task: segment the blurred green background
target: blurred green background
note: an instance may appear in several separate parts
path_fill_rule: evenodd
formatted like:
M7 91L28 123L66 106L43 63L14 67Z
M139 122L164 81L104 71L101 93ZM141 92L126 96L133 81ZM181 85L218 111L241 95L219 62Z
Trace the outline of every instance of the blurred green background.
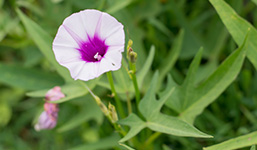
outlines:
M19 8L53 37L64 19L71 14L86 9L96 9L107 12L117 18L124 25L127 39L131 38L134 42L133 48L138 54L137 68L141 69L149 53L150 48L153 44L156 48L152 71L162 68L169 61L166 55L170 53L175 39L183 28L185 34L182 49L176 62L170 72L177 83L182 83L190 63L200 47L205 48L197 80L203 80L214 71L217 67L237 46L225 27L214 9L208 1L186 0L0 0L0 150L33 149L43 150L70 149L85 144L94 147L99 141L106 144L104 150L118 144L114 142L117 138L116 134L110 137L115 140L103 139L112 133L112 127L102 115L90 96L86 96L64 103L60 104L58 124L54 130L37 132L32 128L36 118L43 109L43 100L39 98L31 98L26 96L26 92L43 89L49 89L56 85L61 85L65 82L55 71L53 67L44 57L27 32L14 9ZM196 119L195 126L205 132L215 137L211 139L183 138L167 135L162 135L155 142L155 149L193 150L212 145L249 132L257 130L257 74L252 64L247 59L238 77L217 100L213 103ZM237 13L257 27L257 7L255 0L227 0L226 2L235 9ZM111 99L106 95L110 92L97 85L94 91L105 99ZM83 118L84 114L93 112L87 110L95 108L95 112L91 116ZM151 72L144 83L149 83L151 76ZM79 120L77 124L72 124L72 119ZM169 111L165 107L162 111ZM166 87L164 82L161 88Z

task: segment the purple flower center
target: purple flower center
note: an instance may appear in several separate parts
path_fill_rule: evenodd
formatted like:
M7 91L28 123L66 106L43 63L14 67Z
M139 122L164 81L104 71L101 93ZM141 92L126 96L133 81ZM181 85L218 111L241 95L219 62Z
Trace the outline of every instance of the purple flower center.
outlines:
M81 59L87 62L99 62L104 56L105 55L108 48L109 47L105 44L105 40L101 40L98 36L97 34L92 38L91 39L88 35L88 41L84 42L81 42L80 47L77 49L79 50L81 55Z

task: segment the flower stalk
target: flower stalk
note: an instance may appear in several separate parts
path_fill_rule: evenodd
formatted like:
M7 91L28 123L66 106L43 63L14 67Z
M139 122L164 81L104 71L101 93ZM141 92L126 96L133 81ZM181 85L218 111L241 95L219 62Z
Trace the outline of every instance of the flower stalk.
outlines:
M118 96L114 86L114 82L113 79L112 74L111 72L107 72L108 81L109 81L112 93L112 95L114 95L115 102L117 106L118 111L121 117L121 118L125 118L125 114L123 109L122 106L121 102Z
M128 91L127 93L126 91L127 103L128 114L131 114L132 112L132 108L131 101L129 95Z
M113 126L118 133L119 133L121 137L123 137L127 134L126 133L119 124L116 123L118 120L117 114L115 108L112 104L109 104L109 108L108 109L105 105L98 96L97 96L86 86L85 86L86 88L90 93L96 102L98 106L99 106L101 110Z
M140 100L140 93L137 81L136 74L136 67L137 53L133 51L132 47L133 43L134 42L130 39L128 42L127 51L127 58L129 61L129 66L130 70L129 73L131 77L135 91L136 103L138 107Z
M162 133L158 132L156 132L150 136L143 145L143 147L147 148L147 147L155 141Z

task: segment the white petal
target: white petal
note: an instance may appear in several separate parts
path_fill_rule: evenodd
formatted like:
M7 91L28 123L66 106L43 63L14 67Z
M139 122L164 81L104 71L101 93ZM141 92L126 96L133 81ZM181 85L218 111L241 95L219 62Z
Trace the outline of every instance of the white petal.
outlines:
M81 70L77 76L76 78L79 79L86 81L99 77L102 74L109 71L113 71L118 70L121 66L122 55L120 51L114 50L112 51L108 51L103 58L102 58L100 62L90 63L85 63Z
M97 77L98 77L96 73L97 73L97 69L99 69L99 63L95 63L91 62L92 63L85 63L77 76L77 80L78 79L86 81L93 79Z
M103 13L97 10L89 9L87 10L86 10L79 12L80 14L80 18L83 23L82 23L84 26L87 33L90 37L94 37L95 33L95 32L101 23L102 13L103 15Z
M105 55L100 62L100 64L97 74L97 76L99 76L104 73L109 71L113 71L118 70L121 66L122 55L121 52L117 51L108 51Z
M109 46L107 52L110 51L116 51L123 52L124 50L124 45L119 45L121 46Z
M119 22L113 17L110 15L106 13L103 13L101 20L101 25L99 30L101 39L109 41L109 43L108 45L120 45L124 44L124 40L125 36L124 34L123 25ZM114 36L116 33L119 37L119 40L115 42L118 42L116 43L110 43L111 42L107 39L110 37Z
M98 72L98 76L99 76L104 73L110 71L114 71L119 69L121 65L122 64L115 64L110 60L106 58L103 58L100 63L99 71Z
M105 43L106 45L111 46L121 46L125 44L125 37L123 29L118 31L114 33L112 33L107 39L106 37Z
M82 17L84 13L83 12L82 10L81 12L75 13L71 15L65 19L62 25L64 26L69 33L70 34L72 34L78 36L82 41L86 41L87 39L87 34L86 25L84 24L83 17Z
M104 55L104 59L105 58L110 61L110 62L114 64L114 66L120 67L121 65L122 55L120 51L116 51L114 50L112 51L106 51L108 52Z
M125 41L125 36L124 32L123 25L119 22L113 17L106 13L103 13L102 19L101 22L100 33L100 37L105 40L105 43L110 46L120 45L124 45Z
M81 58L80 52L74 48L66 46L60 45L53 45L53 50L57 61L62 64L65 63L67 63L77 61Z
M77 80L80 73L84 66L86 62L82 61L76 61L78 62L64 63L60 65L62 65L69 69L70 72L73 79L74 78L76 80Z
M67 47L75 48L79 48L79 43L76 42L73 38L67 31L63 26L60 26L58 30L55 38L53 42L53 45L59 45Z

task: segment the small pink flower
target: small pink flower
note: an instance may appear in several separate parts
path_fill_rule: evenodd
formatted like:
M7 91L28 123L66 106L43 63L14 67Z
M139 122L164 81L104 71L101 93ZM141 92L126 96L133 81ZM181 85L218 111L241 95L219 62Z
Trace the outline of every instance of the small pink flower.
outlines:
M46 102L44 105L44 109L46 112L50 117L51 118L57 118L58 110L59 112L58 104L48 103Z
M90 9L82 11L73 14L65 19L63 23L59 28L55 38L53 42L53 50L56 58L58 62L62 65L66 67L70 70L71 75L75 80L80 79L86 81L98 77L105 72L117 70L121 67L122 52L124 51L125 36L124 34L123 25L120 23L113 17L106 13L95 10Z
M58 113L56 113L56 116L54 118L49 115L48 114L46 111L43 111L40 116L39 119L38 123L35 125L35 130L39 131L45 129L51 129L55 127L57 123L57 119Z
M65 97L65 95L61 92L61 88L59 86L55 86L55 87L47 92L45 96L46 101L53 101L58 100Z
M58 114L59 108L58 109L58 104L50 103L47 102L49 101L53 101L58 100L66 96L61 92L61 88L57 86L47 92L45 97L46 101L44 105L44 110L41 114L38 120L38 122L35 126L35 130L39 131L45 129L51 129L55 127L57 123Z

